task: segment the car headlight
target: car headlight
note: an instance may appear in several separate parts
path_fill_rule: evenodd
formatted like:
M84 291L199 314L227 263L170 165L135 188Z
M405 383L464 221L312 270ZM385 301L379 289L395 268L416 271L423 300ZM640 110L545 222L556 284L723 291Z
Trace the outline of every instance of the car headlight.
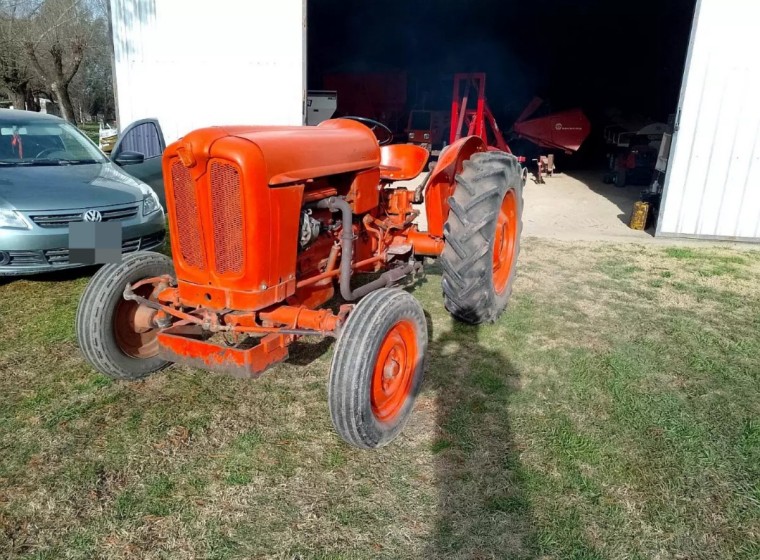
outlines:
M4 209L0 208L0 228L15 229L30 229L30 225L21 214L14 210Z
M146 194L143 200L143 216L147 216L160 210L161 208L158 198L154 191L150 191L152 192Z

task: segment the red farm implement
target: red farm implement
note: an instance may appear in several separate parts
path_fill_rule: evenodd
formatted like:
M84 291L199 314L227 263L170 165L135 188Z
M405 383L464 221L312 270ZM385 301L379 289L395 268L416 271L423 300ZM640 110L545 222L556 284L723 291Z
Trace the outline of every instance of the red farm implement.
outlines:
M489 149L513 153L499 127L487 101L485 93L486 77L484 73L455 74L451 110L451 123L449 143L452 144L464 136L478 136L488 145ZM574 109L530 119L543 103L541 99L535 97L517 119L510 132L512 137L525 139L545 149L561 151L568 154L576 152L590 134L590 122L581 109ZM554 159L552 154L540 156L537 160L537 182L542 183L544 174L552 175L554 168ZM526 158L518 156L519 161L524 162Z

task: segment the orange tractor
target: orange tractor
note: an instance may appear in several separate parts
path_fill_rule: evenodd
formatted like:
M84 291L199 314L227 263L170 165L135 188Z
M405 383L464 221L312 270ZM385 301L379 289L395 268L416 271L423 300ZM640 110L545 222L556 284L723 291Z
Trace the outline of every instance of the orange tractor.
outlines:
M506 307L514 280L521 226L523 173L515 156L489 149L478 136L465 137L446 148L422 188L429 230L421 232L415 222L420 212L411 205L415 193L392 183L415 179L427 165L428 151L416 145L390 145L392 132L379 122L358 118L328 120L315 127L215 127L196 130L168 147L162 159L173 259L149 251L131 254L118 264L105 265L93 277L82 296L77 313L77 337L84 356L95 369L115 379L139 380L175 362L249 378L288 358L288 346L301 336L337 337L328 385L329 411L336 431L352 446L368 449L386 445L398 435L410 414L423 377L428 335L424 309L409 293L395 286L411 283L423 272L424 257L441 257L445 306L458 319L472 325L495 320ZM344 303L329 309L337 289ZM353 280L359 274L370 275L363 284Z

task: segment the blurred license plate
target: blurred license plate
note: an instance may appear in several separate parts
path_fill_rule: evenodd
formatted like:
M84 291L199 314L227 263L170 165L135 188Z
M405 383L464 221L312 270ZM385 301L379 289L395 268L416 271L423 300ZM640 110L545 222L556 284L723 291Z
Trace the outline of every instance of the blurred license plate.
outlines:
M97 264L119 263L122 259L122 226L120 222L83 221L69 224L69 263L76 264L92 265Z

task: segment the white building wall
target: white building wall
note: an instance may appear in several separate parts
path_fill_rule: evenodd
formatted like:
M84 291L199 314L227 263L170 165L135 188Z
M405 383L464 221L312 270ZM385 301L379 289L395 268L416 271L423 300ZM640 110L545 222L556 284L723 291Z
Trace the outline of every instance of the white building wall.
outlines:
M715 238L760 241L760 0L699 0L680 103L680 119L674 142L658 228L658 235Z
M303 122L305 91L305 0L213 0L111 0L120 128L140 119L158 117L168 144L195 128L212 125L245 124L299 125Z

